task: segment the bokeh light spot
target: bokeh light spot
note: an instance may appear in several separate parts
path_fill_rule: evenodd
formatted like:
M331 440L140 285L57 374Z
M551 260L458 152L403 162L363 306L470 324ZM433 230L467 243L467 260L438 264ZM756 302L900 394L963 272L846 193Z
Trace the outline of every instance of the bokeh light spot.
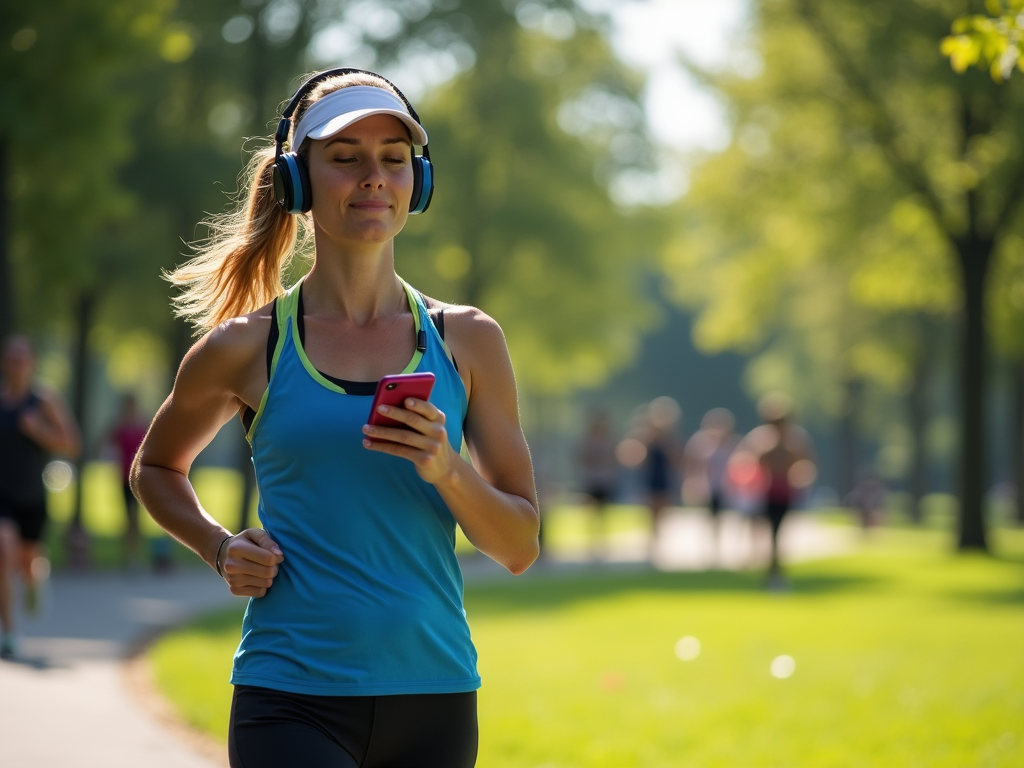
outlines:
M771 663L770 669L772 676L778 679L785 679L792 676L796 668L795 660L790 655L780 655L774 659Z
M55 460L48 463L45 467L42 474L42 479L45 486L50 492L60 492L65 490L70 484L73 477L73 470L70 464L61 460Z
M696 637L690 636L684 636L677 641L675 645L675 654L681 661L690 661L694 660L700 655L701 649L701 643Z
M179 63L188 59L192 54L196 45L196 41L190 30L182 26L177 26L170 29L165 35L160 46L160 54L163 59L171 63Z
M15 51L22 52L26 51L34 45L38 37L36 30L29 27L18 30L12 37L11 42L11 46Z
M614 670L610 670L603 673L599 679L599 684L602 690L610 692L616 692L622 689L625 684L625 678L623 674Z
M222 36L224 40L230 44L239 44L247 40L253 32L255 27L254 21L250 16L242 14L234 16L225 23L222 28Z
M617 446L615 450L616 457L622 465L629 468L638 466L643 462L647 455L647 450L645 445L640 440L630 437L621 441Z

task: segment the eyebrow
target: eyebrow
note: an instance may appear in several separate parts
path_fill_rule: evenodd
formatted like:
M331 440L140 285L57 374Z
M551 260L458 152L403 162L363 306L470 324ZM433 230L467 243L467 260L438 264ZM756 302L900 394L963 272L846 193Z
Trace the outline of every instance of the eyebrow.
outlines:
M337 142L349 145L361 145L361 140L355 138L343 137L335 137L329 141L325 148ZM381 143L385 145L398 144L405 144L411 147L411 143L407 138L401 137L385 138Z

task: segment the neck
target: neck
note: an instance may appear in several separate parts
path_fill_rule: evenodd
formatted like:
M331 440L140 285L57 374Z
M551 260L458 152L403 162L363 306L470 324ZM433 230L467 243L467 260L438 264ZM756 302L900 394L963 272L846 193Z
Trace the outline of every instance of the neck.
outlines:
M400 312L406 303L405 290L394 269L393 240L383 243L363 244L342 249L333 244L322 243L318 237L313 267L303 283L304 312L308 315L339 315L358 325L365 325L381 317Z

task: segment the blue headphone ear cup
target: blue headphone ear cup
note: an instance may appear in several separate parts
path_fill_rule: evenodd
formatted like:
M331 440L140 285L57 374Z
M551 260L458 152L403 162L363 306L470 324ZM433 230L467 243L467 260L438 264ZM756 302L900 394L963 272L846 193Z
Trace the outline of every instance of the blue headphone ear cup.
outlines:
M413 190L410 202L410 214L418 214L424 212L430 204L434 188L434 180L432 164L428 158L416 155L413 159L413 173L414 179Z
M278 204L289 214L307 213L311 209L312 199L308 175L303 159L295 153L284 153L275 160L273 172L273 184L275 198Z

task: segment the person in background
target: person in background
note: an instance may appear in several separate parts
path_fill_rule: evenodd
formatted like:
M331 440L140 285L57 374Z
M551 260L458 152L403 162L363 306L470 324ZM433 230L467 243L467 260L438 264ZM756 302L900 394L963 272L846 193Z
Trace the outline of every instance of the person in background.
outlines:
M608 555L607 505L615 497L619 465L616 456L616 441L613 439L607 415L603 410L595 409L590 413L584 438L578 453L585 495L588 497L593 515L592 546L595 557Z
M732 413L724 408L716 408L707 412L701 421L701 427L686 444L683 457L683 502L688 505L706 505L711 518L715 557L717 562L720 556L720 514L728 502L728 471L729 461L739 441L734 431L735 421Z
M887 502L888 490L886 486L878 476L872 472L864 471L857 483L844 500L844 506L856 510L864 533L869 533L871 529L881 524L883 520Z
M142 443L148 428L148 421L142 418L138 413L136 397L130 393L123 396L119 418L109 431L108 442L117 449L121 477L127 524L124 540L124 562L129 567L138 565L141 539L139 520L139 506L130 486L130 473L132 464L139 447Z
M778 542L779 532L784 519L799 495L812 485L817 475L816 458L812 440L805 430L793 423L791 400L780 392L763 396L758 405L759 415L764 423L743 438L733 455L736 462L753 459L759 468L761 496L762 501L760 511L769 524L771 537L771 550L768 574L769 589L783 589L786 583L782 575Z
M18 652L13 585L19 573L25 588L25 608L30 614L38 611L39 591L49 572L49 564L42 542L47 520L47 500L42 475L52 453L75 459L80 454L81 440L75 421L59 396L34 383L36 360L34 347L26 335L14 334L5 340L0 358L0 658L14 658Z
M653 399L647 409L645 434L643 440L646 451L642 468L651 518L652 532L650 547L650 558L654 559L663 523L664 511L672 500L672 482L677 476L681 453L675 433L675 429L682 415L678 403L670 397L664 396Z

